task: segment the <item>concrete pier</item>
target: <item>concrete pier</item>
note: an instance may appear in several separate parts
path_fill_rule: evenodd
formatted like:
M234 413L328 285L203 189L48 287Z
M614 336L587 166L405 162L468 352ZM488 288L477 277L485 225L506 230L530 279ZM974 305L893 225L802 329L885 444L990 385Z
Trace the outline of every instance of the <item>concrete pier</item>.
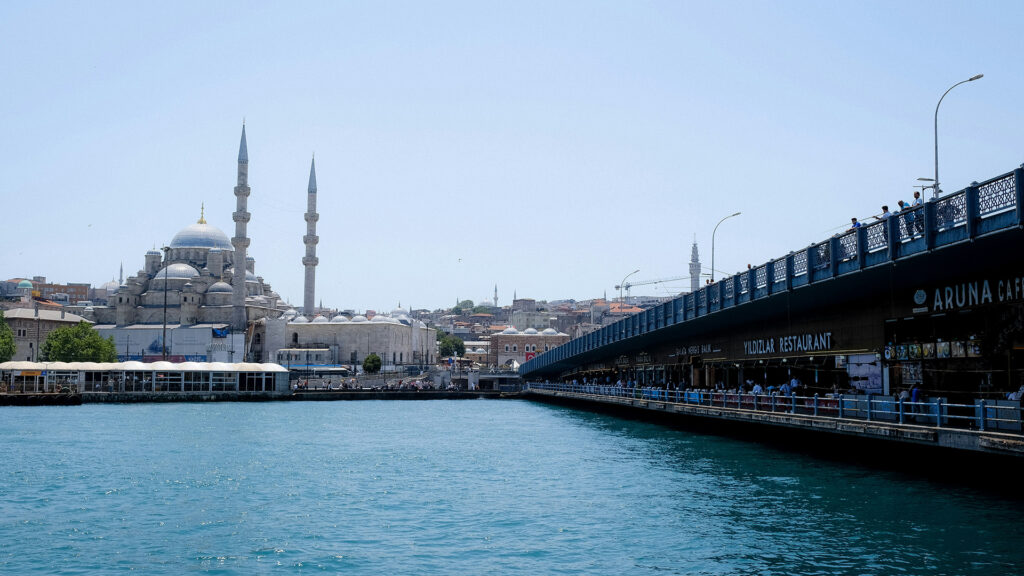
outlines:
M841 418L690 404L532 388L522 392L525 398L587 408L631 412L640 417L682 422L687 420L726 424L745 429L751 427L802 430L820 435L824 434L860 440L875 440L906 445L920 445L955 451L1024 457L1024 435L1005 433Z

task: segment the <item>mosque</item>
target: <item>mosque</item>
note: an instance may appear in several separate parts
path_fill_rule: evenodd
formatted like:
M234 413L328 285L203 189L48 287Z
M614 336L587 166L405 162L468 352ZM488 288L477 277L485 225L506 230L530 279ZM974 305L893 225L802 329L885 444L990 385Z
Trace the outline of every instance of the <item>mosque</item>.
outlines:
M236 195L235 234L230 240L224 232L206 221L203 209L197 222L181 229L161 251L151 250L145 253L143 268L115 286L107 286L107 305L71 307L105 337L113 336L120 360L158 360L164 357L164 327L166 323L166 359L173 361L269 362L330 364L359 363L371 352L380 355L386 367L407 364L424 365L435 360L436 341L435 332L398 309L389 316L317 316L314 305L317 234L315 159L311 164L307 197L305 246L303 315L289 306L255 270L255 259L246 254L251 240L247 235L249 186L246 132L243 124L238 159Z

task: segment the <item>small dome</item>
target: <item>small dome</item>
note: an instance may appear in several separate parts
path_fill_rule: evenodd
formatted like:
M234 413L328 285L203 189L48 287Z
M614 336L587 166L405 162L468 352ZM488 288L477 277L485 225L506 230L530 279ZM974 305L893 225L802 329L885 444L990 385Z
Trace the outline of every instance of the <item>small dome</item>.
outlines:
M182 263L174 263L167 266L159 272L157 273L156 278L161 280L168 279L188 279L199 275L198 271L190 265Z
M252 272L246 270L246 283L253 282L258 282L257 276ZM229 269L229 273L234 274L234 268Z
M558 335L558 333L555 329L551 328L547 328L540 333L543 335Z
M226 250L233 250L233 247L225 234L220 230L214 226L204 223L196 223L188 226L177 233L173 238L169 246L172 248L220 248Z
M207 293L233 293L233 287L227 283L219 281L213 284L208 288Z
M533 335L539 334L537 330L531 327L531 328L526 329L522 334Z
M312 321L312 323L325 323L329 322L327 318L321 315L317 315Z
M109 293L115 292L119 288L119 284L116 281L112 280L101 285L100 288L105 290Z
M349 322L349 318L343 315L338 315L334 316L331 320L332 323L342 323Z
M516 330L514 326L509 326L509 327L502 331L501 334L519 334L519 331Z
M356 323L363 323L368 322L367 318L365 316L361 315L355 315L351 320L351 322Z
M293 309L295 308L291 308L287 310L284 313L285 316L297 316L298 314L297 310Z
M375 315L370 321L374 323L386 323L390 321L391 321L391 319L383 315Z
M291 323L309 323L309 320L304 316L298 316L291 320Z
M31 282L32 281L25 280L21 280L18 284L18 289L27 288L31 289L33 286Z

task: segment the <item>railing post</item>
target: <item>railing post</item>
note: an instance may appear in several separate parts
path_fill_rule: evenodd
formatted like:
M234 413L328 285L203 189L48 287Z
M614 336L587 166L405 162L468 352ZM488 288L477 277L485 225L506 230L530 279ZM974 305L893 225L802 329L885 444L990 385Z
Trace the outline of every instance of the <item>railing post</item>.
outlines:
M935 247L935 242L938 225L937 218L936 205L934 201L929 201L924 203L924 209L925 227L924 232L926 249L931 250Z
M937 398L934 404L935 407L936 423L937 428L942 426L941 407L940 402Z
M742 409L742 393L738 393L737 396L737 409Z
M830 269L830 277L836 277L838 273L838 267L840 247L840 240L838 236L834 236L829 239L829 245L830 259L829 263Z
M980 402L980 417L979 428L982 432L986 430L986 411L987 405L986 400L982 399Z
M805 249L806 257L806 265L807 283L811 285L814 281L814 268L816 263L815 258L817 250L812 246Z
M793 258L792 254L785 256L784 261L786 270L785 273L785 291L792 291L793 267Z
M866 419L871 422L872 418L872 395L868 393L867 398L867 402Z
M796 415L797 411L797 398L795 393L791 393L791 413Z
M776 410L776 394L775 396L774 394L770 396L770 400L771 412L775 412Z
M819 394L815 392L813 399L813 415L818 417L819 413Z
M865 265L864 259L867 252L867 227L862 226L855 229L856 231L856 257L858 261L857 265L858 269L863 269Z
M966 225L968 238L972 239L976 237L979 219L979 190L977 186L972 185L965 189L965 205Z
M844 408L843 395L839 393L838 398L838 415L839 419L844 417Z
M1024 168L1019 168L1014 170L1015 198L1015 209L1017 222L1019 226L1024 226Z
M905 421L905 413L904 398L900 397L899 400L899 405L898 409L899 413L899 423L904 425Z
M883 224L886 230L886 235L888 247L888 254L890 262L895 260L897 256L897 248L899 245L899 240L898 236L899 230L899 218L895 216L891 216L883 221Z
M755 411L759 409L758 395L757 394L753 394L753 406Z

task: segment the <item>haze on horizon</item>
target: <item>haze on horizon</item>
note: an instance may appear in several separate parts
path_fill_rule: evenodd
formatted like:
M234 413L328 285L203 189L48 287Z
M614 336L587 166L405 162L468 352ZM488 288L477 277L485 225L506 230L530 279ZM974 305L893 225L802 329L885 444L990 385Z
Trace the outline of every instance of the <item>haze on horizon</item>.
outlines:
M917 178L933 176L933 116L939 96L954 83L982 72L985 78L956 88L944 99L939 116L940 177L947 193L1013 169L1024 161L1020 22L1024 13L1021 3L889 2L667 2L365 3L305 2L286 6L274 3L6 3L0 6L0 69L7 88L0 93L0 192L7 208L0 260L0 278L45 275L50 281L102 283L116 277L121 262L128 277L142 266L143 254L197 219L203 203L208 221L231 236L236 154L243 116L248 134L250 239L257 272L294 306L302 303L305 198L310 156L316 152L320 222L316 298L326 306L351 309L440 308L462 299L489 300L497 283L501 305L517 295L541 299L600 297L636 268L632 281L685 275L694 236L706 268L711 264L711 232L720 218L741 211L717 230L715 259L719 277L785 254L844 230L852 215L867 221L882 205L910 199ZM686 281L632 291L665 296L689 287Z

